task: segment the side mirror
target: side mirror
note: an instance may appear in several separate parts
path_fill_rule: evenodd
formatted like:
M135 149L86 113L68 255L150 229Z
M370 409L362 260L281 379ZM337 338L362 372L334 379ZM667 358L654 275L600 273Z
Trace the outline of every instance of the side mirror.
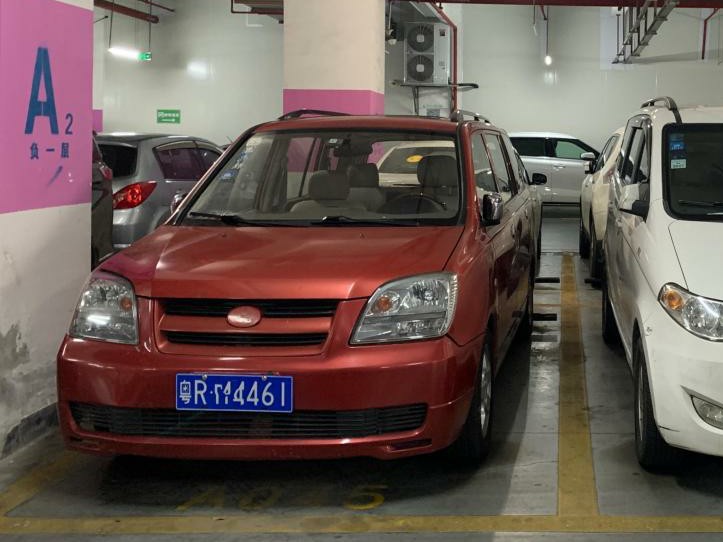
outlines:
M625 208L621 207L620 211L624 213L640 217L644 220L646 220L649 210L649 202L641 200L636 200L631 203L630 208Z
M483 223L488 226L496 225L500 223L503 212L503 197L498 193L490 193L484 195L480 203L480 212Z
M170 211L172 216L176 212L187 195L187 193L176 193L173 197L170 206Z
M532 181L531 181L533 185L543 185L547 183L547 176L543 174L539 173L533 173L532 176Z
M594 153L590 152L586 152L581 154L581 160L585 160L584 171L587 175L588 174L594 173L597 158Z

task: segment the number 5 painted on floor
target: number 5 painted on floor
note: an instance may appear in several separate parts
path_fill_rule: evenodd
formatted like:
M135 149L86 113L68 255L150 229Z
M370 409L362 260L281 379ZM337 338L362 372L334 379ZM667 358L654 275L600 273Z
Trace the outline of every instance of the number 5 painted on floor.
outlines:
M349 496L344 500L344 507L353 510L369 510L377 508L383 504L385 499L380 490L385 490L388 486L381 484L364 484L356 486Z

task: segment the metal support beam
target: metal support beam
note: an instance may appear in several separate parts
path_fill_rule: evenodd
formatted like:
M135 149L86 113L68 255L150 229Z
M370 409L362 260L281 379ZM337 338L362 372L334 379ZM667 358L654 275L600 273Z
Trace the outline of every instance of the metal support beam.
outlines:
M99 8L107 10L155 24L159 22L159 18L154 15L150 15L144 12L130 8L120 4L106 0L94 0L94 5Z
M645 0L641 5L622 9L622 41L618 41L618 52L612 63L629 63L633 57L639 57L642 51L650 42L675 7L679 5L679 0L664 0L661 6L658 0ZM652 8L652 18L649 20L649 13Z

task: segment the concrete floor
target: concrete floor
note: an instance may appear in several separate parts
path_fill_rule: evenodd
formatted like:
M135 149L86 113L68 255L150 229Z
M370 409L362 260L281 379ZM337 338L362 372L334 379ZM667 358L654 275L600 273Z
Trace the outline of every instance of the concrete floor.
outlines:
M277 542L286 540L368 542L380 540L415 541L695 541L723 539L723 461L695 455L676 475L652 475L641 470L634 457L633 442L632 386L622 352L608 350L600 336L600 292L584 283L588 265L576 256L578 219L574 210L560 209L545 212L542 277L561 277L561 284L539 283L536 289L536 312L556 315L556 320L536 321L531 343L515 345L496 380L494 449L484 466L476 471L453 468L439 455L387 462L362 459L341 461L269 463L194 462L90 457L64 452L57 436L52 434L0 462L0 540L36 541L161 541L240 540Z

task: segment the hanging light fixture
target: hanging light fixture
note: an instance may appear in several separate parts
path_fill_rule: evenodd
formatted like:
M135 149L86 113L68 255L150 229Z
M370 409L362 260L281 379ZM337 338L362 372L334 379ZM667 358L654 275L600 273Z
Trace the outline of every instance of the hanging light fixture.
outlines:
M547 14L545 17L545 26L546 30L545 43L545 53L544 62L546 66L550 66L554 60L549 53L549 25L550 5L547 8Z

